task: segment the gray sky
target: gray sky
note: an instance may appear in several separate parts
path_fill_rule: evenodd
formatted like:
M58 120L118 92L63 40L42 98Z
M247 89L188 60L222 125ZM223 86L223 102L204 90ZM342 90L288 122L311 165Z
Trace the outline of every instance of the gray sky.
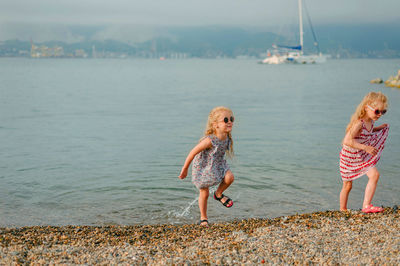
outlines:
M297 17L297 0L167 0L0 0L0 40L25 36L29 33L47 35L51 33L64 36L66 39L74 37L63 31L63 25L107 25L107 31L113 32L122 25L131 25L130 33L134 32L147 37L152 34L150 28L157 26L191 26L214 25L237 26L254 26L264 28L268 28L284 23L296 23ZM349 23L367 23L400 22L400 0L307 0L306 3L314 24ZM123 35L129 32L121 32L117 34ZM32 29L40 24L40 28ZM53 33L57 30L61 32Z

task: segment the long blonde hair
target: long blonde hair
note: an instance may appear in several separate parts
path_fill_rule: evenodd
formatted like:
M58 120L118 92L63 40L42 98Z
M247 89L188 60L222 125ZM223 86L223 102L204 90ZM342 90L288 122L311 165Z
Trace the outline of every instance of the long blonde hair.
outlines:
M214 125L220 118L221 120L221 114L223 111L227 111L231 113L233 116L233 112L228 108L223 106L218 106L211 110L208 117L206 128L204 133L204 137L202 139L207 136L215 134L215 130ZM233 142L231 132L229 132L228 135L229 142L229 146L227 151L227 155L231 158L233 158L234 154L233 147Z
M387 98L383 93L379 92L369 92L363 99L356 109L355 113L352 116L348 125L347 124L346 133L353 127L353 126L358 120L364 118L366 114L365 107L367 105L369 105L374 108L377 102L381 102L384 106L384 108L387 108L388 103L387 102Z

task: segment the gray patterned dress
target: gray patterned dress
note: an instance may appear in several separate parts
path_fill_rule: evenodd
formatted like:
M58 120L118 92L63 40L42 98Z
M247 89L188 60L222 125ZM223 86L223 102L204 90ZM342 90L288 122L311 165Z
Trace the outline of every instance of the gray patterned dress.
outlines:
M192 172L192 181L195 186L199 189L203 188L207 188L221 183L227 171L230 169L224 157L226 152L229 148L230 143L229 138L221 141L214 135L205 136L210 139L212 143L212 147L204 150L196 155L193 161Z

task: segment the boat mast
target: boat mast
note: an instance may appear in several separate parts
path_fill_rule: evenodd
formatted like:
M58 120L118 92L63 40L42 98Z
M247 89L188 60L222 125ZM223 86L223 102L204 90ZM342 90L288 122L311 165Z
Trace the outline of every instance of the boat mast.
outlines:
M302 0L298 0L299 16L299 29L300 37L301 55L303 54L303 31L302 14Z

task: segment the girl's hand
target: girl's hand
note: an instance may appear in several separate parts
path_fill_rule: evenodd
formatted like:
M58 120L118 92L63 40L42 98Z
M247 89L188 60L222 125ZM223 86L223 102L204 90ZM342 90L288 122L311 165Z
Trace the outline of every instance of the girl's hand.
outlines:
M379 129L377 130L381 130L389 126L387 125L389 124L384 123L386 124L383 124L378 127Z
M384 123L386 124L383 124L375 128L374 128L373 132L374 130L374 132L379 131L389 126L387 125L389 124Z
M375 147L370 146L366 146L365 150L364 148L365 152L366 152L372 155L373 156L375 156L377 153L378 152L377 149L373 148Z
M187 175L188 169L186 168L182 168L181 172L179 176L180 179L184 179Z

